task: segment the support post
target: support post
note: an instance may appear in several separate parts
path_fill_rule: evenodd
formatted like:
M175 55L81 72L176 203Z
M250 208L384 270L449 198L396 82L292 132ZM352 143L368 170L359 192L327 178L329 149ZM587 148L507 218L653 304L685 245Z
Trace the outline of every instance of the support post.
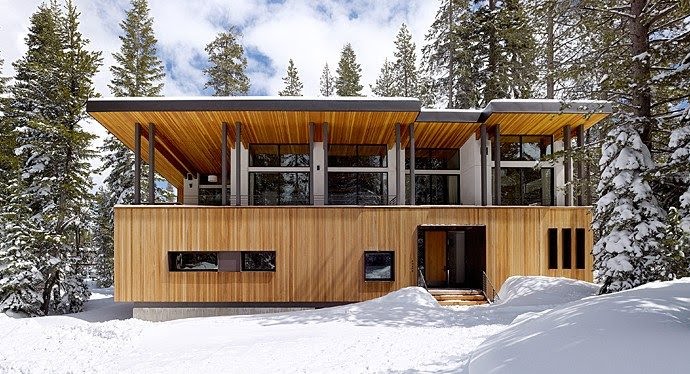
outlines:
M494 163L494 177L493 175L494 183L494 197L495 205L501 205L501 167L500 144L500 125L496 124L494 127L495 132L494 135L493 153Z
M414 131L414 123L409 124L410 150L410 205L416 205L416 176L415 172L416 164L415 166L416 160L415 142Z
M323 149L324 158L323 159L323 171L324 175L323 188L323 193L324 205L328 205L329 203L328 191L329 187L328 182L328 164L329 132L328 123L324 122L322 125Z
M134 133L135 131L134 140L134 204L141 204L141 123L135 123Z
M577 195L577 205L581 206L585 205L586 184L584 180L585 172L585 163L581 156L577 164L577 178L580 185ZM584 125L577 126L577 145L581 153L583 153L584 147L584 140L585 136L584 129Z
M401 166L400 168L401 160L401 124L396 122L395 129L396 142L395 149L395 169L396 201L396 205L404 205L404 194L402 190L401 175Z
M224 206L228 204L227 193L228 166L227 163L227 146L228 128L228 124L223 121L222 126L221 153L222 151L221 160L222 164L221 173L221 185L222 205Z
M148 151L149 155L148 160L149 167L148 176L148 181L149 185L148 188L149 204L155 204L155 126L153 123L149 123L148 128Z
M315 196L314 195L314 148L313 150L314 144L314 134L315 128L314 130L315 124L311 121L308 126L309 136L309 169L310 167L309 176L309 205L314 205Z
M488 205L488 192L487 169L488 141L487 130L486 124L482 123L480 126L480 169L481 177L480 175L481 187L481 205L484 206Z
M241 129L242 125L241 122L236 122L235 127L235 133L236 137L235 142L235 175L236 179L235 181L236 185L235 189L236 193L236 205L239 206L241 205L241 191L242 193L241 185L241 150L242 146L241 139Z
M571 125L565 125L563 129L564 157L564 175L565 197L565 206L572 206L572 174L571 159L572 161L571 152Z

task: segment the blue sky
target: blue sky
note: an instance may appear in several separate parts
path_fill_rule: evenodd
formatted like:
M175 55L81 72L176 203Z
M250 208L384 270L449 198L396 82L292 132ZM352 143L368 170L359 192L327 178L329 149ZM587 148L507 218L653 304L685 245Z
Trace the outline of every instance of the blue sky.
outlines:
M334 71L342 46L348 42L352 43L363 71L363 83L366 92L375 80L384 58L392 56L394 38L403 21L408 24L418 48L422 47L425 32L431 23L439 5L437 0L247 0L243 1L213 0L149 0L156 35L159 41L159 53L166 67L165 96L185 96L208 95L210 91L204 90L205 78L201 72L208 62L204 47L219 32L232 25L242 31L242 40L249 63L247 73L251 79L251 95L275 95L282 87L282 81L289 58L294 60L304 84L304 95L318 95L318 79L326 61ZM107 85L111 78L109 68L113 62L111 54L119 48L119 25L129 4L129 0L74 0L81 14L82 31L92 42L90 48L103 51L104 65L95 80L97 90L104 96L110 96ZM21 57L25 50L24 42L29 18L42 1L36 0L0 0L0 33L0 57L6 60L2 75L12 75L11 62Z

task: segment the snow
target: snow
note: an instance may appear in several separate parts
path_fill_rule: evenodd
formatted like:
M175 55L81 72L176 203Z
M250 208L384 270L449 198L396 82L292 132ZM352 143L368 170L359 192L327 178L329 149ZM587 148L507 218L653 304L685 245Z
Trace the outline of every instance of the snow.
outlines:
M92 296L83 313L15 320L0 313L0 372L131 372L164 373L213 372L261 373L310 372L359 373L366 372L443 372L466 373L507 372L513 373L582 372L642 372L663 359L662 366L648 372L682 372L680 364L688 364L687 356L680 351L690 343L690 279L650 285L629 291L603 296L595 296L599 286L563 278L537 277L510 277L499 291L500 302L491 305L453 308L442 307L422 288L408 287L370 301L333 308L268 315L197 318L155 323L131 319L132 304L112 303L112 289L92 289ZM577 357L593 357L595 361L573 359ZM650 363L640 364L646 358Z

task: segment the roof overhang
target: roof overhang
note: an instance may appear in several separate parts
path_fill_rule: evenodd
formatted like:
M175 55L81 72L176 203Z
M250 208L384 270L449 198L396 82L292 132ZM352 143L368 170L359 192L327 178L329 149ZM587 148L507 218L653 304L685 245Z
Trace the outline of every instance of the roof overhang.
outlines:
M468 138L472 136L480 126L479 119L483 112L480 110L464 110L456 109L430 110L424 109L419 114L415 122L415 146L419 148L457 148L466 142ZM403 139L403 146L409 145L409 137L406 133Z

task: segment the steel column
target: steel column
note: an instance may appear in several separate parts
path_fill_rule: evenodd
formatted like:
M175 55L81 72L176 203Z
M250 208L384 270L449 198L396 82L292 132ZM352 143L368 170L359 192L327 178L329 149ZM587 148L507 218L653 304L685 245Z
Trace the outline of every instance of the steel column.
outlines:
M480 175L481 193L481 205L484 206L488 205L488 192L487 169L488 139L487 138L487 128L485 123L480 124L480 169L481 177Z
M565 206L572 206L572 186L571 147L571 125L565 125L563 129L564 157L564 176L565 198Z
M579 190L577 194L577 205L581 206L585 205L585 197L587 185L584 180L585 172L585 162L583 158L584 152L584 140L585 136L584 129L584 125L577 126L577 145L581 154L579 159L577 163L577 178L580 185Z
M308 126L309 134L309 195L309 205L314 205L314 199L315 201L314 192L314 153L313 149L314 145L314 123L310 122Z
M135 133L134 138L134 182L134 204L141 204L141 123L135 123L135 127L134 129Z
M402 194L401 177L400 179L401 170L400 166L401 162L401 124L396 122L395 129L396 142L395 151L395 171L396 199L396 205L404 205L404 194Z
M148 161L149 166L148 179L149 186L148 187L149 204L155 204L155 126L153 123L149 123L148 128L148 150L149 154Z
M242 125L241 122L236 122L235 127L235 137L236 135L235 144L235 173L236 181L235 179L236 187L235 185L236 197L236 205L239 206L241 205L241 195L242 191L241 186L241 150L242 146L241 139L241 129Z
M495 205L501 205L501 168L500 145L500 125L496 124L494 127L494 142L493 146L494 172L493 180L494 190L494 199Z
M323 151L324 156L323 159L323 171L324 175L323 188L323 193L324 205L329 205L328 198L328 147L329 147L328 140L329 131L327 122L322 123Z
M223 206L227 205L227 179L228 175L227 154L227 146L228 128L228 124L225 122L222 123L221 160L222 164L221 173L221 186L222 204Z
M416 205L416 183L415 172L416 164L415 166L416 159L415 148L414 123L409 124L410 152L410 205Z

